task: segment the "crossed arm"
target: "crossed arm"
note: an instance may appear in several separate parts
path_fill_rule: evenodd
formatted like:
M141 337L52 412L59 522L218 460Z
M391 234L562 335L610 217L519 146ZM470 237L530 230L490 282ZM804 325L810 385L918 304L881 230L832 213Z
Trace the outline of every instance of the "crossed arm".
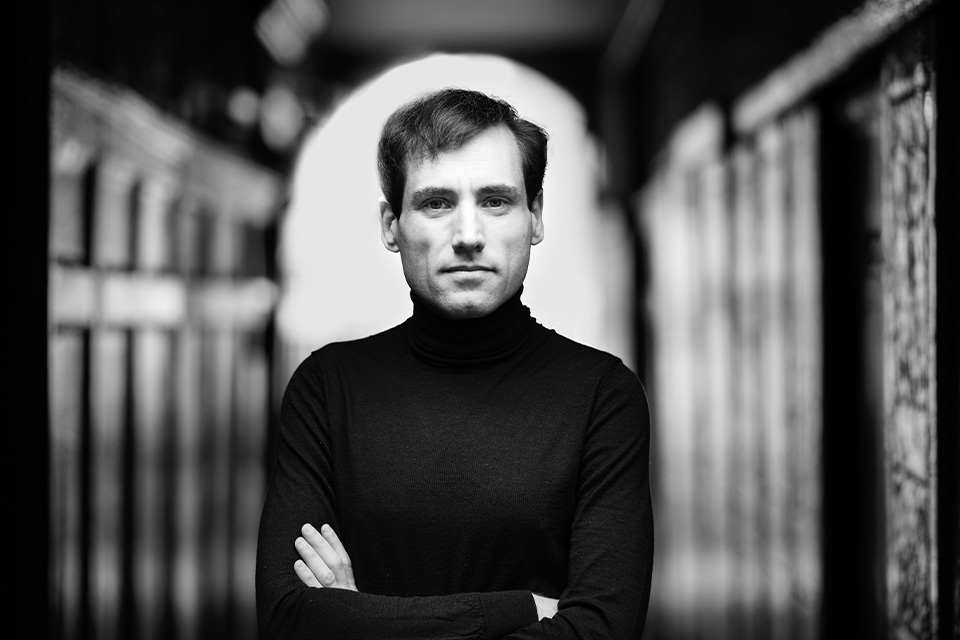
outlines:
M489 640L508 636L513 640L541 638L631 637L632 630L642 628L649 593L653 529L648 486L649 421L638 380L624 369L613 372L598 392L584 445L575 498L576 509L569 533L568 566L563 568L566 579L560 603L532 594L536 586L518 581L512 590L473 589L440 595L385 595L383 591L360 591L353 576L353 566L346 548L333 531L344 533L341 511L349 513L353 506L335 490L327 414L318 391L322 383L311 376L292 386L282 410L278 460L261 521L257 571L257 604L262 637L399 638L471 637ZM373 564L391 558L375 552L376 536L367 535L366 544L352 549L362 589ZM402 553L405 546L394 543L386 553ZM319 530L302 524L312 521L330 525ZM418 554L430 554L429 549L420 548ZM441 544L445 539L429 531ZM343 537L349 547L353 538ZM311 366L304 373L314 376Z
M357 592L357 588L349 555L334 530L327 524L322 525L319 530L308 523L301 528L301 536L296 539L295 547L300 557L294 564L294 569L298 577L305 586L315 588L336 588ZM539 619L552 618L558 609L558 600L537 594L531 594L536 604Z

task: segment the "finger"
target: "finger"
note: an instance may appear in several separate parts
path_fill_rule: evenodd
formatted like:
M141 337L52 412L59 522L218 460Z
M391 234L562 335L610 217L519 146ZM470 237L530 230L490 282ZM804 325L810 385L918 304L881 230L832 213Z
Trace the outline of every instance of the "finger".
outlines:
M303 560L297 560L294 565L295 572L303 584L308 587L322 588L322 586L313 573L305 563Z
M317 553L311 544L302 537L298 537L295 542L295 546L303 561L321 585L325 587L335 587L337 583L336 577L321 557Z
M341 560L348 586L355 588L354 574L352 568L352 563L346 550L336 533L327 523L320 527L320 532L323 537L337 554Z
M336 586L344 587L348 586L347 573L343 558L339 554L331 545L313 526L308 523L302 527L302 536L310 545L329 570L332 571L335 577ZM319 574L318 577L324 585L330 587Z

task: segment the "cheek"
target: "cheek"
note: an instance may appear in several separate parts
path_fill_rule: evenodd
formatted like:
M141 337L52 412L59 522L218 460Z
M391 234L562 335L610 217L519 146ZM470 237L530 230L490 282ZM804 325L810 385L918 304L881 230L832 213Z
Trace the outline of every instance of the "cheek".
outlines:
M517 230L514 234L511 234L511 238L507 245L507 249L512 259L524 259L528 257L530 253L532 235L527 228L521 230Z
M408 282L426 280L430 271L432 244L425 239L406 235L399 244L402 269Z
M402 248L412 255L429 255L441 241L440 234L437 230L419 221L412 221L404 225L400 225L398 229L398 243Z
M401 261L404 272L410 274L414 274L424 270L423 267L426 261L423 254L408 246L406 249L401 251Z
M519 241L511 244L508 248L508 254L509 266L512 277L522 277L526 273L530 257L530 250L531 246L529 242Z

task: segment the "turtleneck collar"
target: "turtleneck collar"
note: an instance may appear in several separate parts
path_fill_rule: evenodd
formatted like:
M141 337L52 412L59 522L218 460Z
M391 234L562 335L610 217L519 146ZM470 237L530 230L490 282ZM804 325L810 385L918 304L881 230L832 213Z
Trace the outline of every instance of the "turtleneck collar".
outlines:
M434 307L412 292L413 314L406 324L406 333L411 350L417 359L432 365L456 368L468 368L493 365L516 353L523 345L536 323L520 299L522 292L522 286L516 294L487 316L472 319L456 320L442 316Z

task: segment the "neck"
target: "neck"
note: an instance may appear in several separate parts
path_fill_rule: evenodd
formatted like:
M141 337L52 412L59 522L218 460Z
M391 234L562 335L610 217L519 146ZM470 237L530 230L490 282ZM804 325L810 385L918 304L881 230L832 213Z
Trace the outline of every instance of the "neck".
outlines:
M414 307L413 316L407 324L409 328L408 335L412 351L418 359L436 365L450 367L465 367L491 365L501 361L516 352L522 345L535 323L528 309L521 302L522 287L517 293L488 315L469 319L452 319L444 316L435 308L411 291L411 297Z

